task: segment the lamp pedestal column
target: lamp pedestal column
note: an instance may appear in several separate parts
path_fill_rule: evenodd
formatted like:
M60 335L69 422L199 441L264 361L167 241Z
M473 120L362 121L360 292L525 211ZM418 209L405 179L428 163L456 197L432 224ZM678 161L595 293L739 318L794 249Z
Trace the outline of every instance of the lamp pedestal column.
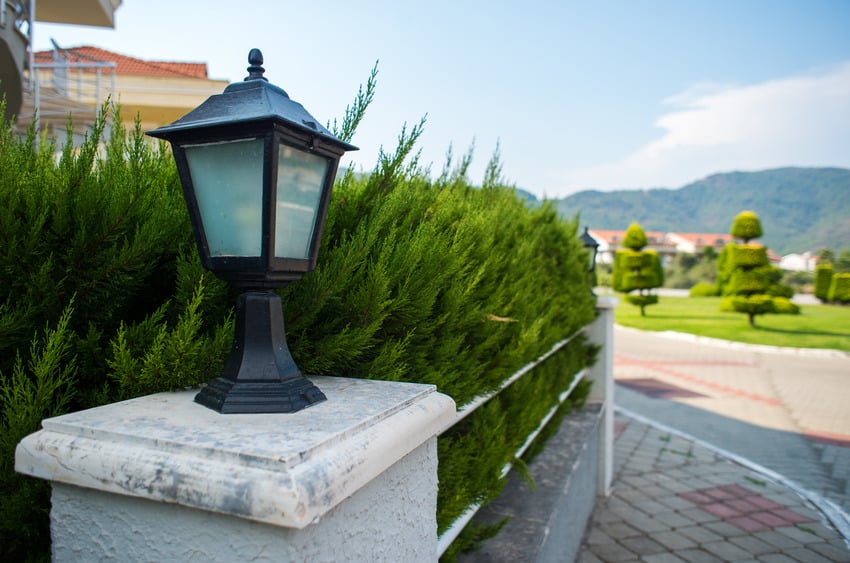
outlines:
M193 401L194 391L162 393L44 420L42 430L23 439L16 449L16 471L51 481L53 488L51 517L53 561L146 561L304 561L359 560L429 561L437 558L436 518L437 464L436 434L454 418L454 402L428 385L315 376L328 399L298 413L280 414L221 415Z

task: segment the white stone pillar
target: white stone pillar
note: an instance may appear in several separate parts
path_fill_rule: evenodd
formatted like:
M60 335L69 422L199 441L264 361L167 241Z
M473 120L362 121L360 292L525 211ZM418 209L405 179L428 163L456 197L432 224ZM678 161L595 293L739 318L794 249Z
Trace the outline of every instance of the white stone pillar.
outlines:
M598 493L607 497L610 493L614 467L613 456L614 451L613 444L614 398L613 358L614 342L613 330L614 310L619 301L613 296L599 296L597 300L598 317L585 329L590 342L601 347L595 364L591 367L589 376L592 386L588 400L602 404L600 427L599 489Z
M42 430L25 438L16 449L16 471L53 482L51 525L54 561L433 561L437 559L436 501L437 483L436 434L454 418L454 402L428 385L313 376L329 400L292 414L219 414L193 402L195 391L158 394L44 420Z

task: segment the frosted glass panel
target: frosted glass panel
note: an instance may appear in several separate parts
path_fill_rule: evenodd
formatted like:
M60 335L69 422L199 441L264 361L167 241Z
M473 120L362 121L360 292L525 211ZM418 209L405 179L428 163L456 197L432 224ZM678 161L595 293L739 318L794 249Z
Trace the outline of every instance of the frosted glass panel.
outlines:
M275 257L297 258L304 259L308 257L322 191L330 163L329 159L281 145L279 155L277 194Z
M246 139L219 143L185 146L185 152L190 170L211 256L261 256L263 156L264 141L260 139Z

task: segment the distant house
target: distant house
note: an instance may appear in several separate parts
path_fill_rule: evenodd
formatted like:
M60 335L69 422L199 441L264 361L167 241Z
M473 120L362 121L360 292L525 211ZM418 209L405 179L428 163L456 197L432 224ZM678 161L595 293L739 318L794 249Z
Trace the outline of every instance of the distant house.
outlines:
M729 234L705 233L693 233L671 232L665 235L668 242L676 246L677 252L681 253L700 254L707 248L712 248L719 253L726 245L734 241L733 237Z
M41 126L50 129L54 134L62 132L70 114L77 134L90 127L99 108L110 97L120 104L122 121L129 129L138 114L144 131L175 121L196 107L211 95L221 94L228 81L209 79L206 62L149 61L91 46L63 48L57 46L53 50L34 53L33 76L35 85L33 95L26 97L18 122L19 128L25 128L36 112Z
M0 96L5 96L7 104L5 118L11 119L19 115L26 95L33 96L32 83L29 76L25 76L25 70L33 66L31 47L34 21L62 24L82 25L113 28L115 20L115 12L121 4L123 0L3 0L0 4Z
M625 229L621 231L609 230L596 230L592 229L587 232L599 243L597 258L598 263L612 264L615 251L622 246L622 242L626 233ZM645 231L648 244L646 249L655 251L664 259L668 259L676 254L676 248L666 240L665 233L656 231Z
M817 263L817 256L809 252L805 252L801 254L793 253L782 257L779 263L779 267L788 271L804 271L813 272Z
M705 248L710 247L719 252L728 244L735 241L730 234L670 232L646 231L648 242L647 249L656 251L665 263L669 262L672 258L681 253L692 254L701 254ZM599 244L597 262L602 263L613 263L613 257L616 249L621 248L626 231L604 230L589 230L589 234L595 238Z

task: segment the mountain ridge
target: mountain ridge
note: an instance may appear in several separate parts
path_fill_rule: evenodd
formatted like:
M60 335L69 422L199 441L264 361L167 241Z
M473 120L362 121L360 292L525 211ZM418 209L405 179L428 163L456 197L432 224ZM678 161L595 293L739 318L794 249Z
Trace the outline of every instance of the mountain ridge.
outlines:
M825 247L835 250L850 247L850 169L831 167L815 168L786 167L752 172L731 172L717 173L678 188L627 189L611 191L587 190L553 201L562 216L569 219L579 216L580 225L603 230L624 230L633 222L639 223L646 231L728 233L735 215L744 210L755 211L761 219L764 235L758 240L779 254L809 251L815 252Z

